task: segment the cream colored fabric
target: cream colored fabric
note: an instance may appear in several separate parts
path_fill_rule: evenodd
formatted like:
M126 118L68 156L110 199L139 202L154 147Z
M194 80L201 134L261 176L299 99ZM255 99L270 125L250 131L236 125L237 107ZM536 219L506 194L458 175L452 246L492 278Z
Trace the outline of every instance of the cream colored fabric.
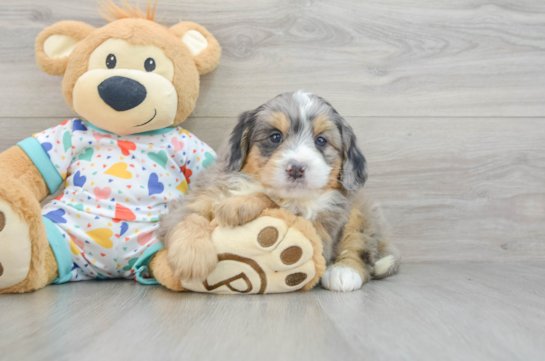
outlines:
M182 282L182 286L190 291L234 294L243 293L285 293L299 290L314 278L316 270L312 257L314 251L311 243L301 232L294 228L288 228L283 220L271 217L261 217L243 226L235 228L217 227L212 234L212 238L218 253L219 262L217 267L209 276L205 282ZM262 237L266 232L269 236L265 243ZM278 236L270 237L271 233Z
M0 200L0 211L4 214L5 226L0 232L0 262L2 269L2 274L0 277L0 290L16 284L24 280L27 276L30 268L31 254L31 245L29 237L29 225L17 215L6 202Z
M195 30L188 30L182 38L182 42L184 42L189 49L193 57L194 57L201 53L208 46L208 42L204 36L199 32Z
M79 78L74 88L73 97L74 108L77 113L97 127L119 135L126 135L164 128L173 124L176 114L178 102L177 92L172 83L164 77L155 73L131 69L94 69L87 72ZM117 111L104 102L100 96L97 89L102 82L113 76L119 76L129 78L136 81L145 86L147 93L145 100L134 108L124 111Z
M91 54L89 58L88 70L101 69L107 70L106 61L107 57L112 53L116 58L116 64L115 69L131 69L145 71L144 63L148 58L152 58L155 63L155 68L152 72L164 77L172 83L174 76L174 65L171 59L166 56L163 50L156 46L151 45L143 46L132 45L124 40L118 39L108 39L94 50Z
M61 58L70 55L78 42L77 40L69 36L65 35L52 35L46 39L43 46L46 55L51 58Z

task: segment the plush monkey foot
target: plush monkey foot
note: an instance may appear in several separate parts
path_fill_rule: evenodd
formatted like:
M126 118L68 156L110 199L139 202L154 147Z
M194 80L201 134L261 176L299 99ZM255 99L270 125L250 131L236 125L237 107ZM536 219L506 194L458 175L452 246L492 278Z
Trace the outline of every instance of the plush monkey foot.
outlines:
M160 283L171 289L178 290L188 290L196 292L232 294L251 294L280 293L311 289L323 274L325 269L325 261L322 255L322 244L310 222L287 211L275 209L264 211L257 219L242 226L234 228L224 227L216 227L212 234L212 239L218 253L219 264L204 282L199 281L185 282L175 281L166 269L166 252L157 254L157 259L150 264L153 274ZM163 268L159 272L159 262Z
M31 253L31 242L29 236L29 226L11 207L6 201L0 199L0 290L10 287L17 284L26 279L30 269Z
M32 291L43 287L49 283L55 278L56 266L53 255L48 243L44 226L43 226L39 203L29 190L10 182L2 181L0 185L0 293L18 293Z

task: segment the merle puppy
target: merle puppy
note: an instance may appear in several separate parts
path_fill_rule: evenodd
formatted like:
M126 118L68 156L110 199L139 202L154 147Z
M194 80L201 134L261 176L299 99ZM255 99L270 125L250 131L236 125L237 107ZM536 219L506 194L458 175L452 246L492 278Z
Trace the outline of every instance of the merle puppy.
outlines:
M398 250L390 243L385 232L385 221L378 206L372 203L362 190L367 177L366 161L359 148L352 128L327 101L315 95L299 91L294 93L284 93L253 110L243 113L215 165L202 172L193 181L188 196L176 203L161 221L160 238L168 250L168 259L175 277L182 280L204 279L216 267L218 260L211 239L211 221L215 218L220 226L237 227L253 220L265 209L281 207L311 221L322 241L328 267L322 279L322 286L333 291L349 291L358 289L372 278L379 279L397 272L400 256Z

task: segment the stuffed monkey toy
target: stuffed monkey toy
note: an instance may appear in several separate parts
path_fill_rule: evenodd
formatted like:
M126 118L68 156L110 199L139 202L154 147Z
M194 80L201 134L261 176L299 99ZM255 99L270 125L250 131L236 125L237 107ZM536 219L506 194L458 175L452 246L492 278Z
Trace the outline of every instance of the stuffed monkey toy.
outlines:
M308 290L317 283L325 268L320 241L309 222L283 210L266 210L257 220L237 228L222 228L211 222L212 238L218 253L218 267L205 280L188 282L175 280L167 262L167 252L155 236L161 216L168 212L168 204L186 195L193 176L214 162L215 152L195 136L182 128L181 124L194 109L199 90L199 76L213 70L218 64L221 52L219 44L209 31L196 23L182 22L168 28L153 21L155 9L148 4L146 12L126 5L121 9L110 2L104 7L109 24L100 28L73 21L61 21L42 31L36 41L36 59L40 68L48 74L63 76L62 91L67 104L80 116L27 138L0 155L0 293L22 293L40 289L49 284L94 279L127 278L146 284L161 284L173 290L221 293L264 293ZM58 190L64 181L63 193L41 208L39 203Z

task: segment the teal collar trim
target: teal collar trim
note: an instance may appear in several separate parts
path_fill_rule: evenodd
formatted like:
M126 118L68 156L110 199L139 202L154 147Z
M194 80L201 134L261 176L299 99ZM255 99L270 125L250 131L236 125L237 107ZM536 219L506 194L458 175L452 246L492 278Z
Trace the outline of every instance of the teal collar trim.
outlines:
M134 264L133 269L136 270L136 280L140 283L146 285L156 285L160 283L154 278L144 278L144 274L149 274L149 263L154 255L160 250L164 248L161 242L156 242L147 248Z
M56 284L69 282L72 278L72 272L71 272L73 263L65 240L58 228L51 220L43 216L42 218L45 225L47 238L55 257L57 264L59 277L58 277L51 283Z
M167 128L163 128L155 130L139 133L128 134L127 136L137 136L154 135L158 135L167 133L171 132L176 128L172 127L165 127ZM114 135L118 135L116 134L100 128L94 125L87 121L84 121L86 126L95 130L101 132Z

